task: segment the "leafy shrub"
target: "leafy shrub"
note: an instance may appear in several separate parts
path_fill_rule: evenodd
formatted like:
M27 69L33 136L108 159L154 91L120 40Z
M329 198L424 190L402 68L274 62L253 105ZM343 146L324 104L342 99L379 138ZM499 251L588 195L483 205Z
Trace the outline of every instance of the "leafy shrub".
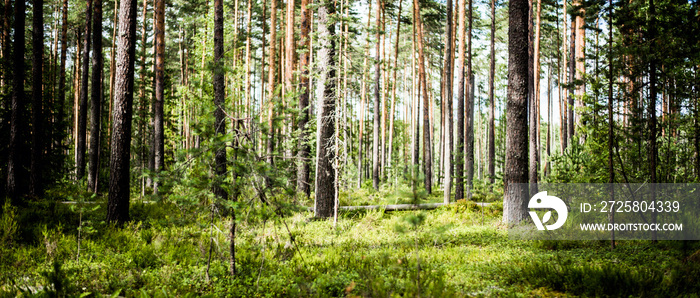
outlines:
M543 260L533 261L521 267L510 267L508 279L511 282L527 283L535 287L546 287L553 290L581 295L598 297L605 296L621 297L632 296L676 296L672 294L691 293L698 288L696 277L700 270L698 266L673 267L665 271L655 266L628 267L620 264L608 262L602 264L576 263L569 259L562 260Z

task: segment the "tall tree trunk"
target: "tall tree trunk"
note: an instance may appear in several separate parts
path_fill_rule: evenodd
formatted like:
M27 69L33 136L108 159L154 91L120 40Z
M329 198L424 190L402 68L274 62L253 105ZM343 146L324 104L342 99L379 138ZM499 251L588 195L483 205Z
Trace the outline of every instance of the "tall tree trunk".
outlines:
M373 149L372 154L373 158L372 169L373 186L375 190L379 190L380 170L380 155L379 151L381 146L380 141L381 104L380 97L380 78L381 74L380 66L381 62L380 55L380 44L381 8L381 0L378 0L376 9L376 13L375 20L376 18L375 34L376 42L375 63L374 92L373 135Z
M46 135L43 129L44 120L43 113L42 85L43 79L43 52L44 48L43 43L44 32L43 9L43 0L33 0L33 15L32 26L33 30L32 37L32 138L31 158L30 171L30 193L34 196L39 197L43 195L42 170L42 156L44 153L44 138Z
M581 0L575 0L574 5L578 10L575 23L576 25L576 37L575 60L575 76L577 84L576 91L576 103L577 113L575 125L580 127L582 124L582 109L584 105L583 101L583 97L586 87L584 81L584 77L586 73L585 64L585 45L586 41L585 34L586 36L585 27L585 9L579 7L582 5ZM580 135L581 140L585 137L582 133Z
M310 164L309 157L310 153L309 136L307 129L308 122L310 117L309 104L309 100L311 92L309 79L310 69L310 33L311 17L312 11L308 8L309 0L301 0L301 49L303 50L300 57L299 68L301 72L300 79L300 90L299 106L300 114L298 122L299 138L298 164L297 173L297 189L307 197L310 197Z
M104 62L102 52L102 20L103 16L102 9L102 0L93 0L93 18L92 22L93 30L92 43L93 49L92 64L92 77L91 102L92 107L90 117L90 140L88 178L88 189L97 194L99 166L100 142L101 103L103 99L102 76L102 71Z
M294 0L287 0L286 9L286 27L285 34L286 32L285 42L286 40L285 49L285 87L287 93L292 92L292 84L293 66L295 49L294 38Z
M453 52L452 43L454 33L452 29L453 11L453 5L452 0L447 0L447 18L445 27L446 35L446 40L445 53L443 65L443 73L444 87L443 95L445 119L443 131L444 135L444 155L443 159L444 169L444 177L443 202L447 204L451 199L452 177L450 169L452 168L453 114L452 100L453 90L452 80L453 74L453 61L452 56ZM398 46L398 37L397 44Z
M75 28L76 36L76 50L74 56L74 61L73 90L73 105L72 124L73 124L71 132L72 134L72 139L74 148L78 147L77 133L78 133L78 112L80 90L81 74L81 57L82 49L81 36L81 32L80 28ZM77 150L74 150L74 160L77 160Z
M83 178L85 173L86 132L87 126L88 91L90 55L91 32L92 10L92 0L87 0L86 19L83 51L82 56L82 77L81 81L78 111L78 117L76 157L76 178L79 180Z
M12 29L11 27L12 13L12 4L11 0L4 0L3 6L2 37L2 47L0 50L2 51L3 65L2 63L3 70L9 72L11 68L11 64L9 60L11 59L11 42L10 33ZM0 87L3 87L9 84L10 78L7 76L2 76L0 83ZM7 101L5 107L10 108Z
M252 12L252 0L247 0L246 25L246 30L245 69L245 85L244 95L246 104L245 109L245 116L252 125L253 121L252 122L251 100L251 46Z
M275 100L274 101L275 79L275 75L276 71L275 66L276 39L277 0L271 0L270 33L268 73L268 83L267 87L268 97L268 117L267 121L269 127L267 145L267 160L270 165L274 164L275 131L274 124ZM272 181L271 177L267 177L266 182L267 186L271 188Z
M140 168L142 176L145 172L145 168L149 165L150 159L146 152L148 149L145 143L148 134L146 126L147 110L147 103L146 86L147 82L146 69L146 60L147 52L146 48L147 34L147 10L148 0L143 0L142 4L141 29L140 58L139 65L140 65L139 76L140 83L138 99L139 100L137 104L139 117L137 130L139 131L138 142L140 150L139 154ZM142 179L142 193L145 193L145 187L150 187L152 180L152 176L148 175Z
M398 59L399 47L400 28L401 20L400 18L402 10L402 4L403 0L399 0L399 5L397 17L396 39L394 57L393 78L392 82L391 109L389 117L389 137L388 146L387 169L392 168L393 140L394 134L394 124L396 96L397 78Z
M569 142L573 144L573 137L575 132L574 121L574 88L570 85L574 84L574 77L576 72L575 67L575 59L576 29L576 24L575 17L572 17L571 24L571 38L570 42L569 65L569 82L570 86L568 91L568 103L567 107L568 121L568 126L567 130Z
M551 86L552 82L552 76L551 61L547 68L548 69L547 82L547 126L546 147L546 151L547 159L546 159L543 171L543 175L547 176L549 174L551 165L550 163L551 151L551 137L553 122L553 115L552 90Z
M518 223L526 218L525 206L528 195L528 189L516 183L527 183L528 179L527 170L528 163L527 150L527 110L528 88L528 36L528 0L511 0L509 4L508 81L508 96L506 109L507 113L506 150L506 161L504 177L504 206L503 221L508 224Z
M155 94L153 122L154 134L154 169L157 176L164 167L164 121L163 117L164 95L164 55L165 43L164 39L165 27L164 19L165 9L165 4L164 0L155 0L154 11L155 24L154 28L155 34L155 58ZM153 193L158 195L159 182L157 178L153 184Z
M366 87L368 65L369 49L369 32L372 8L372 1L370 0L369 3L368 13L366 29L368 30L366 41L364 55L362 74L360 102L359 130L358 165L358 182L357 187L360 188L362 183L362 175L364 167L363 143L364 141L363 135L364 131L364 118L366 110L366 105L365 105L367 94L367 85Z
M14 24L14 30L15 32L13 45L14 49L12 60L12 68L14 75L12 79L11 109L10 122L10 142L8 148L9 153L8 160L7 183L6 192L8 197L12 199L13 203L16 205L20 203L20 197L26 194L28 190L27 180L28 178L26 149L27 151L26 137L27 125L24 120L26 109L24 85L25 63L24 59L25 45L25 35L24 31L26 22L25 5L24 1L15 1Z
M651 54L649 64L649 91L650 99L648 105L648 112L650 117L649 124L650 129L649 134L649 167L650 177L649 182L652 187L652 192L651 201L656 201L655 185L653 184L657 183L657 161L658 157L657 136L657 119L656 115L657 95L657 64L656 57ZM649 0L649 41L650 51L653 53L656 47L655 44L656 43L655 39L657 34L656 27L655 5L654 0ZM652 223L656 223L657 214L654 209L652 212ZM657 234L654 229L652 232L652 239L655 243Z
M608 29L609 29L608 50L608 61L609 63L608 68L609 74L608 95L608 170L609 178L608 182L611 186L615 181L615 174L613 164L613 144L614 140L613 103L613 86L614 82L613 71L613 54L612 47L613 43L612 36L612 15L613 11L612 0L608 0L609 10ZM614 230L611 230L611 249L615 249L615 243ZM611 187L610 200L614 201L615 199L614 187ZM614 223L614 212L610 212L610 219L611 223Z
M110 176L107 221L122 224L129 220L130 169L129 167L130 161L129 157L130 153L133 93L134 88L134 68L136 36L136 0L121 0L119 14L119 39L117 45L117 63L115 85L115 95L112 136L111 141Z
M463 182L464 160L464 149L465 113L465 62L466 40L465 0L458 0L458 25L459 39L457 80L459 85L457 98L458 108L457 115L458 119L457 124L457 143L455 159L455 200L459 200L464 199L464 186Z
M110 65L109 96L108 122L107 127L108 131L107 134L107 138L111 138L111 128L113 104L114 97L115 61L116 38L117 28L118 4L118 0L115 1L112 38L112 42L110 50Z
M466 99L467 101L466 106L465 125L466 131L462 132L465 134L465 148L466 178L466 198L471 200L471 192L474 174L474 105L474 77L472 69L472 39L473 17L473 0L469 0L468 13L468 30L466 39L467 43L467 73L466 75L468 80L467 84L468 88Z
M489 83L489 89L488 93L489 101L489 111L488 152L488 175L489 183L495 183L495 101L494 96L495 91L494 87L495 73L495 58L496 60L495 51L495 27L496 11L495 13L496 0L491 0L491 24L490 47Z
M61 48L60 53L59 80L58 99L59 106L58 109L57 122L60 128L63 128L65 105L66 79L66 66L67 40L67 12L68 0L63 0L62 3ZM63 138L61 133L58 140L59 150L63 150ZM63 174L63 157L59 161L59 173Z
M557 31L557 44L561 44L561 49L557 46L557 54L558 83L557 87L558 93L559 111L560 125L559 129L560 135L560 154L564 155L564 151L567 146L567 142L566 123L565 119L566 115L566 102L562 93L562 82L564 82L566 69L566 46L567 42L566 27L566 1L564 1L564 8L562 13L564 26L562 26L564 38L564 42L562 44L560 39L562 32L560 31L559 20L558 16L556 21ZM562 65L562 58L564 62Z
M379 171L380 181L386 181L387 174L385 169L386 161L386 127L387 113L386 92L387 86L386 63L386 33L385 35L386 16L385 1L379 1L382 13L381 14L381 26L377 29L381 31L380 38L378 41L381 45L381 53L380 57L381 65L381 109L380 130L379 163Z
M318 218L327 218L333 215L336 187L336 178L333 162L336 157L333 148L335 144L334 136L335 132L335 85L334 81L336 78L335 61L335 24L331 23L335 16L335 8L333 2L328 1L318 9L319 33L319 40L321 47L319 54L319 72L321 76L320 83L323 89L323 95L318 98L318 111L317 142L318 146L317 153L316 183L314 216Z
M431 134L430 111L431 107L427 84L427 75L425 67L425 57L423 39L424 41L422 19L420 12L420 4L418 0L414 0L414 18L417 23L417 30L418 34L417 38L418 42L417 42L419 53L419 76L421 92L423 103L423 157L424 169L423 169L425 177L424 183L426 191L429 195L432 191L432 147Z
M537 185L538 181L539 159L539 133L538 135L539 127L539 82L540 69L539 60L539 50L541 4L541 0L537 0L537 11L535 16L535 34L533 42L533 51L534 51L532 63L533 63L532 79L533 83L529 106L530 116L529 148L530 154L529 176L530 188L530 194L531 196L537 193L538 189Z

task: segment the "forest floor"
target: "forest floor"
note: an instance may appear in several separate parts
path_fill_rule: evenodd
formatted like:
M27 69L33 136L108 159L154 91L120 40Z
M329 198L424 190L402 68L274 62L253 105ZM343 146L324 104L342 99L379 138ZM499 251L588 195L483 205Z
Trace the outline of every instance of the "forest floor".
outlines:
M311 220L312 213L305 211L286 211L281 216L270 208L248 208L238 216L236 242L236 276L229 274L229 236L230 218L215 216L213 221L208 208L179 206L173 203L142 204L132 201L131 212L133 222L119 229L104 224L104 197L100 208L84 204L70 206L48 202L30 202L29 206L11 211L7 207L0 221L3 245L0 249L0 296L67 294L71 296L89 292L96 296L116 294L131 297L201 296L362 296L369 297L413 296L434 297L467 296L674 296L683 295L696 296L700 289L700 247L697 242L673 242L623 241L611 252L609 242L593 241L509 241L507 230L501 222L501 203L483 207L463 201L430 211L385 212L381 210L343 212L334 227L333 220ZM77 226L82 226L79 239Z

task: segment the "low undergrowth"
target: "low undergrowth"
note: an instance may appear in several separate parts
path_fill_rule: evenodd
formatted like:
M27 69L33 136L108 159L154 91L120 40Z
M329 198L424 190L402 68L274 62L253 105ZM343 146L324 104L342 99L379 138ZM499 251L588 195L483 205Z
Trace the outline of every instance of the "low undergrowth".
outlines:
M177 204L165 201L154 204L131 203L132 222L120 229L104 224L104 198L96 197L100 207L78 208L56 203L35 202L24 208L5 207L0 228L5 245L0 248L0 296L34 295L49 296L94 296L118 294L129 297L210 295L215 296L360 296L373 297L406 296L442 297L461 296L640 296L693 295L698 292L699 267L688 256L699 248L696 242L620 242L616 250L610 251L607 243L591 241L557 243L508 240L507 230L500 222L502 206L498 203L483 208L467 200L431 211L389 213L379 210L341 214L335 227L332 220L310 220L311 213L304 211L289 212L280 217L253 201L238 215L236 245L236 276L230 273L229 234L230 218L215 216L213 223L205 205L185 218Z

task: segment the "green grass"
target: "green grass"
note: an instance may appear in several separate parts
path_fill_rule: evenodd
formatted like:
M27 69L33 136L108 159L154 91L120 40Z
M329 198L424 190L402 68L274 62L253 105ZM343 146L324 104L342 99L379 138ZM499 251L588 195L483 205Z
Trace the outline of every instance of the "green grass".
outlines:
M507 231L501 223L500 203L484 209L466 201L423 213L423 225L413 226L408 222L420 213L371 211L342 214L334 230L332 220L314 221L309 212L297 212L283 218L271 216L259 207L242 212L238 218L236 244L237 276L229 275L229 219L216 217L214 229L209 225L210 217L206 209L188 209L189 219L183 218L181 208L168 202L148 205L132 203L133 222L120 230L101 223L105 208L85 212L84 219L94 231L81 238L80 262L77 261L77 213L60 204L37 203L16 212L16 220L22 228L14 234L12 244L0 248L0 297L39 292L43 295L111 294L117 292L127 296L180 296L210 294L217 296L369 296L373 297L406 296L441 297L460 296L661 296L695 295L698 291L699 265L684 259L698 249L697 243L632 241L619 243L616 250L610 251L608 242L556 242L508 240ZM206 275L210 235L214 235L209 282Z

